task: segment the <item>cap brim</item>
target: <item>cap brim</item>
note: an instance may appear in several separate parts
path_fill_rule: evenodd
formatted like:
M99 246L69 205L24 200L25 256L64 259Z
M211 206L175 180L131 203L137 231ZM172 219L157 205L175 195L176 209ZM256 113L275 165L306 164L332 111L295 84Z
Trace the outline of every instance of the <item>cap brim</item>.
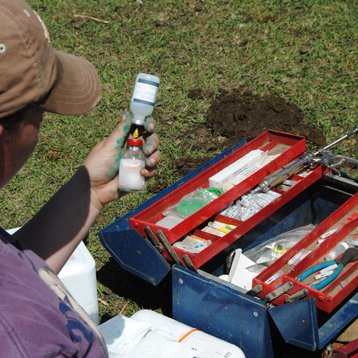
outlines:
M50 112L67 115L75 115L87 113L94 108L99 101L101 96L101 89L100 80L95 68L91 63L84 59L58 51L54 51L58 61L58 66L59 74L58 79L45 101L40 106Z

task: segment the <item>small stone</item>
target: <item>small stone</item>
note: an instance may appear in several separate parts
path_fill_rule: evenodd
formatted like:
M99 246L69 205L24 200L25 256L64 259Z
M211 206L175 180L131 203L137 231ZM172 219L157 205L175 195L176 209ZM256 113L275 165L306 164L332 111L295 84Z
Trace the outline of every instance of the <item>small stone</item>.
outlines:
M303 55L304 55L309 53L310 51L309 47L307 46L302 46L301 48L300 46L299 53Z

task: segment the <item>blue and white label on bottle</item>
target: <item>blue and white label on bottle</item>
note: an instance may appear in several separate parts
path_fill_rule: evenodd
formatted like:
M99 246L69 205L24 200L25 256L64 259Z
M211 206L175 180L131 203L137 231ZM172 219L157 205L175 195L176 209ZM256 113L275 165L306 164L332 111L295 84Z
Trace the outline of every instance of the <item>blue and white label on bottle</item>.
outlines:
M149 105L154 106L156 99L157 92L159 85L160 84L153 81L145 79L138 79L135 88L133 95L133 102L141 103Z

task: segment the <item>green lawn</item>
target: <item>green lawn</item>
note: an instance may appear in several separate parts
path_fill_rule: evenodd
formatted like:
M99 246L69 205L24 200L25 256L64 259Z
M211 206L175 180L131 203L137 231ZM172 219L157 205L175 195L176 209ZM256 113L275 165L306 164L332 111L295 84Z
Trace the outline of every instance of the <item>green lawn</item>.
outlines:
M212 0L204 1L158 0L128 1L50 0L44 1L32 0L31 3L47 24L54 47L87 58L96 65L103 83L103 100L92 114L76 118L48 115L43 124L41 139L34 155L17 176L0 194L1 225L5 227L19 226L26 222L71 175L81 163L91 148L112 130L123 110L128 108L136 75L140 72L154 73L162 79L154 115L158 122L157 131L160 136L162 157L156 181L167 186L178 178L172 163L183 156L206 156L199 150L190 152L190 146L183 146L188 132L192 133L200 122L204 124L211 98L188 99L188 92L195 87L218 94L220 88L229 91L239 88L261 95L274 94L300 107L309 123L322 130L328 141L332 140L353 128L357 123L357 3L353 1L292 1L288 0L266 1ZM129 315L141 308L161 309L160 290L152 288L109 263L109 256L98 241L97 232L120 216L152 196L154 192L149 189L143 193L127 195L123 200L110 204L99 218L89 237L88 247L95 258L102 282L98 284L101 315L105 318L120 312ZM357 155L357 141L351 140L339 147L338 152L349 155ZM155 300L143 298L148 292Z

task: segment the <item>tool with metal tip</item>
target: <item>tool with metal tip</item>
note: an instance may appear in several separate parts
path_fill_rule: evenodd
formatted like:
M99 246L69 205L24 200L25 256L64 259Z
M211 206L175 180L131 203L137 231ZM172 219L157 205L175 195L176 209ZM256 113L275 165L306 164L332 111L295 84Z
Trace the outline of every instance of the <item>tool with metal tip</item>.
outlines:
M162 253L163 251L163 246L154 234L149 226L145 226L144 229L145 232L148 238L152 243L155 248L156 248L159 253Z
M166 249L176 263L180 265L185 266L178 255L172 247L167 238L162 230L158 230L157 233L163 244Z
M266 302L270 302L279 297L290 290L295 285L291 282L288 282L279 287L275 290L271 292L267 295L263 298Z
M287 298L286 298L284 302L286 303L290 303L295 302L301 299L306 297L308 295L308 291L307 289L303 289L291 295Z
M246 293L246 294L254 297L263 290L263 286L260 284L256 284L258 285L255 285L252 289L247 292Z
M333 142L315 152L313 155L316 156L325 151L333 147L334 147L344 140L348 138L353 135L358 133L358 127L357 127L336 140L336 141Z
M196 267L195 267L190 258L187 254L185 254L182 256L185 263L188 268L194 271L197 271Z
M302 170L307 167L316 163L320 162L320 158L318 156L328 149L332 148L344 140L353 135L358 133L358 128L354 129L343 136L333 142L313 153L307 152L303 154L300 158L293 161L278 171L262 181L254 191L255 192L266 192L277 185L281 183L288 178Z

